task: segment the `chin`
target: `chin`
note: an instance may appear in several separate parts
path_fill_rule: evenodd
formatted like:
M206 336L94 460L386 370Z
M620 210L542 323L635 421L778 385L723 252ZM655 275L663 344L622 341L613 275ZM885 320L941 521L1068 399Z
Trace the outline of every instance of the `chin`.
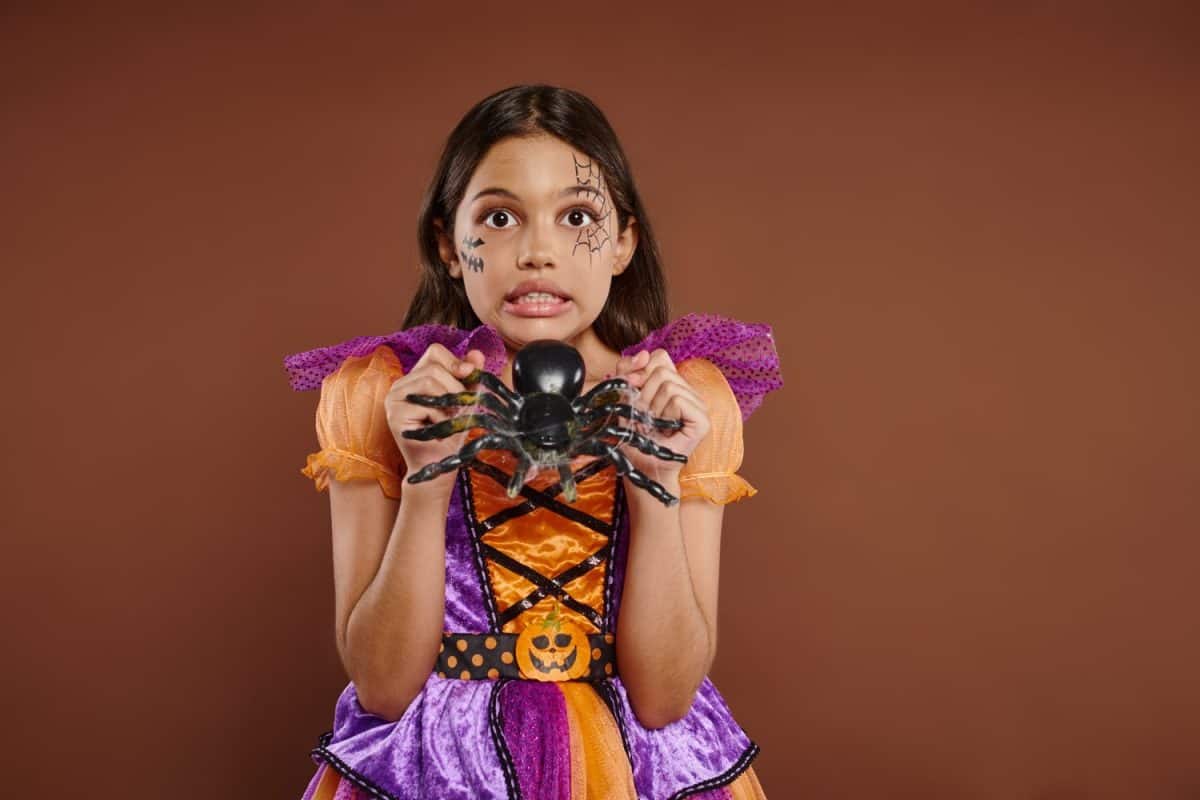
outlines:
M572 338L578 333L577 320L558 317L527 317L523 318L505 315L503 323L499 328L508 338L528 342L540 339L554 339L562 341Z

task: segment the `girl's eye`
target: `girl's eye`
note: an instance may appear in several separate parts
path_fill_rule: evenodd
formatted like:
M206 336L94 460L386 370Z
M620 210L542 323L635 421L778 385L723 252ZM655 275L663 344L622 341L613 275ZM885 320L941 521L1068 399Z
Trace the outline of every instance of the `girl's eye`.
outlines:
M514 214L505 209L495 209L484 214L479 221L489 227L500 230L512 227L515 222ZM567 212L564 218L572 227L585 227L598 221L599 215L588 207L576 207Z
M497 209L486 214L481 221L493 228L502 229L512 226L506 224L508 221L513 219L512 215L507 211L503 209ZM492 225L489 221L495 218L501 220L500 225Z
M579 221L581 216L587 220L580 225L572 225L575 227L584 227L597 221L598 215L590 209L582 207L571 209L565 217L569 220L569 224Z

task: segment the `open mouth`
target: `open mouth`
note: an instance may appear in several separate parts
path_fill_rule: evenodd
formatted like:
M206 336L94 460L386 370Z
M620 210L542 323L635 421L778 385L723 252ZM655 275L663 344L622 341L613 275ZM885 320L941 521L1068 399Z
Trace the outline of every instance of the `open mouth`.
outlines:
M514 295L506 298L504 304L504 310L517 316L540 317L558 315L572 305L571 299L547 291L533 291Z

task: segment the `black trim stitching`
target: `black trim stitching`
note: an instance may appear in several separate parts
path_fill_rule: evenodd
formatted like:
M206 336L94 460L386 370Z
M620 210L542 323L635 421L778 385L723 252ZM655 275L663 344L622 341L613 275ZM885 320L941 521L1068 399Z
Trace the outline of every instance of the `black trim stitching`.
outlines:
M502 688L509 683L511 679L501 679L496 681L490 694L488 710L490 732L504 773L507 792L510 800L522 800L521 790L512 757L504 737L499 708L499 693Z
M319 738L324 741L310 753L324 759L331 767L358 787L373 796L382 800L400 800L397 796L390 793L374 784L340 759L324 746L332 735L332 731Z
M604 680L592 684L610 710L610 713L616 721L623 746L632 771L634 765L634 760L623 717L615 688L610 680Z
M609 543L611 547L610 555L606 565L603 616L604 626L602 632L615 632L615 626L611 616L612 608L614 577L615 573L618 568L617 557L619 543L621 539L621 525L624 520L625 501L624 486L624 480L617 480L617 484L614 501L612 532Z
M696 794L725 786L731 783L745 771L760 751L758 745L752 741L748 747L728 770L715 777L690 786L672 795L668 800L679 800Z
M478 530L472 489L469 474L465 468L460 468L458 479L461 483L463 500L466 507L464 515L475 558L475 567L490 625L490 631L497 632L501 629L497 618L499 613L494 601L493 589L481 549L482 532Z

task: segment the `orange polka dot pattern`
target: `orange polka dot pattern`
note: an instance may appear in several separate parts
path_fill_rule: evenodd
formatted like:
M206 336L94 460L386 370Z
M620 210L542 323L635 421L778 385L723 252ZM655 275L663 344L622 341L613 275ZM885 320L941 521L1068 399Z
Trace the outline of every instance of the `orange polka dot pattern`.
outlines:
M505 633L483 634L463 634L446 632L443 637L434 671L442 678L456 678L464 680L495 680L501 677L524 679L514 656L518 635ZM597 681L616 674L615 637L611 634L593 634L588 636L591 659L589 672L576 680L583 681Z

